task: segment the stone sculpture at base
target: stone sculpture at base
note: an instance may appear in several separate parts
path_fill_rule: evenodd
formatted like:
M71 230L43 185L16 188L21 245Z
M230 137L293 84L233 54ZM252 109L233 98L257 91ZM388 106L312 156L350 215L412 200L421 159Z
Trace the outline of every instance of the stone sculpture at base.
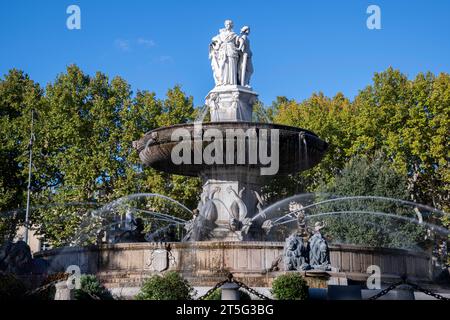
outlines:
M328 244L326 240L322 235L320 230L326 226L320 222L316 222L314 230L314 233L309 240L309 244L310 250L309 256L310 264L313 269L317 269L326 271L331 269Z
M283 258L284 265L286 271L304 271L312 269L317 270L327 271L331 270L328 244L326 240L319 231L325 227L324 223L316 222L313 231L306 224L306 217L300 204L298 211L298 230L286 240Z
M19 241L15 243L11 241L6 241L0 248L0 271L5 271L3 272L21 275L30 273L32 270L32 257L30 247L23 241Z
M132 230L127 230L123 232L118 236L118 240L117 241L118 243L137 242L146 242L144 230L145 229L144 222L141 218L136 218L138 219L134 219L129 223L134 226Z
M284 251L284 255L283 259L284 265L286 270L291 271L289 270L305 271L311 269L309 262L309 247L308 242L303 240L303 238L296 234L294 234L287 239Z
M43 259L33 259L30 248L24 241L19 241L15 243L11 241L7 241L0 246L0 273L2 272L10 274L20 275L35 274L46 274L48 269L48 262Z

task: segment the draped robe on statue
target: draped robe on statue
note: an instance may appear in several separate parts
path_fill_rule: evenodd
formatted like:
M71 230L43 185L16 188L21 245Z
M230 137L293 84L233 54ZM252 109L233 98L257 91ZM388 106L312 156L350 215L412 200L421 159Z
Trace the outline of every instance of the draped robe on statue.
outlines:
M214 77L216 81L216 85L237 85L238 83L237 79L238 71L238 62L239 56L237 48L237 35L233 31L229 31L225 29L221 29L219 34L212 39L213 43L210 54L211 59L214 72Z

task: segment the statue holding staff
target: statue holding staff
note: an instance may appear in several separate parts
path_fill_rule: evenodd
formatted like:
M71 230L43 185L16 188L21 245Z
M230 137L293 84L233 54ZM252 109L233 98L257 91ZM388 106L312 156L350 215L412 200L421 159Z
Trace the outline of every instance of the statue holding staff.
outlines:
M248 87L250 86L250 79L254 71L252 61L252 53L250 47L250 42L248 36L250 33L250 29L248 26L244 26L241 30L241 33L238 39L238 50L240 54L239 65L239 81L240 85Z

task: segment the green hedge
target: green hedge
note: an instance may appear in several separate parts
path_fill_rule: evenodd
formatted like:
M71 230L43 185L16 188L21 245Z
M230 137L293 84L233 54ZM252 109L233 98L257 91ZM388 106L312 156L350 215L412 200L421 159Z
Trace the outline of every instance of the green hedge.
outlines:
M306 300L308 297L308 287L307 283L302 276L298 273L289 273L277 277L273 282L272 289L272 293L277 300Z
M187 280L184 279L181 275L176 272L168 272L162 276L156 275L152 276L146 281L142 287L140 293L136 297L137 300L191 300L193 295L194 295L195 291L192 287Z
M98 280L95 275L82 275L80 279L81 284L81 288L75 291L74 296L76 300L113 300L112 296L107 289L102 286Z

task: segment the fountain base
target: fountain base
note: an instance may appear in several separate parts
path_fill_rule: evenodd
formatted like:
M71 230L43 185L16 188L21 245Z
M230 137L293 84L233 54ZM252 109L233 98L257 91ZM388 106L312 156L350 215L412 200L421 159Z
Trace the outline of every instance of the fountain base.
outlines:
M277 276L286 272L279 261L282 254L284 243L278 242L212 242L178 243L138 243L107 245L78 248L65 248L46 251L35 254L35 258L45 258L50 264L50 272L63 272L71 265L78 265L83 274L96 274L108 288L139 288L149 276L167 271L176 271L181 273L196 287L210 287L225 279L229 271L238 279L252 287L271 287L273 281ZM310 283L310 287L323 287L329 284L346 285L348 281L356 281L364 284L369 275L367 271L368 267L375 264L381 267L382 275L382 282L397 282L405 273L413 283L429 283L432 276L431 267L431 256L424 252L351 245L330 245L331 265L336 268L331 272L313 271L302 273Z

